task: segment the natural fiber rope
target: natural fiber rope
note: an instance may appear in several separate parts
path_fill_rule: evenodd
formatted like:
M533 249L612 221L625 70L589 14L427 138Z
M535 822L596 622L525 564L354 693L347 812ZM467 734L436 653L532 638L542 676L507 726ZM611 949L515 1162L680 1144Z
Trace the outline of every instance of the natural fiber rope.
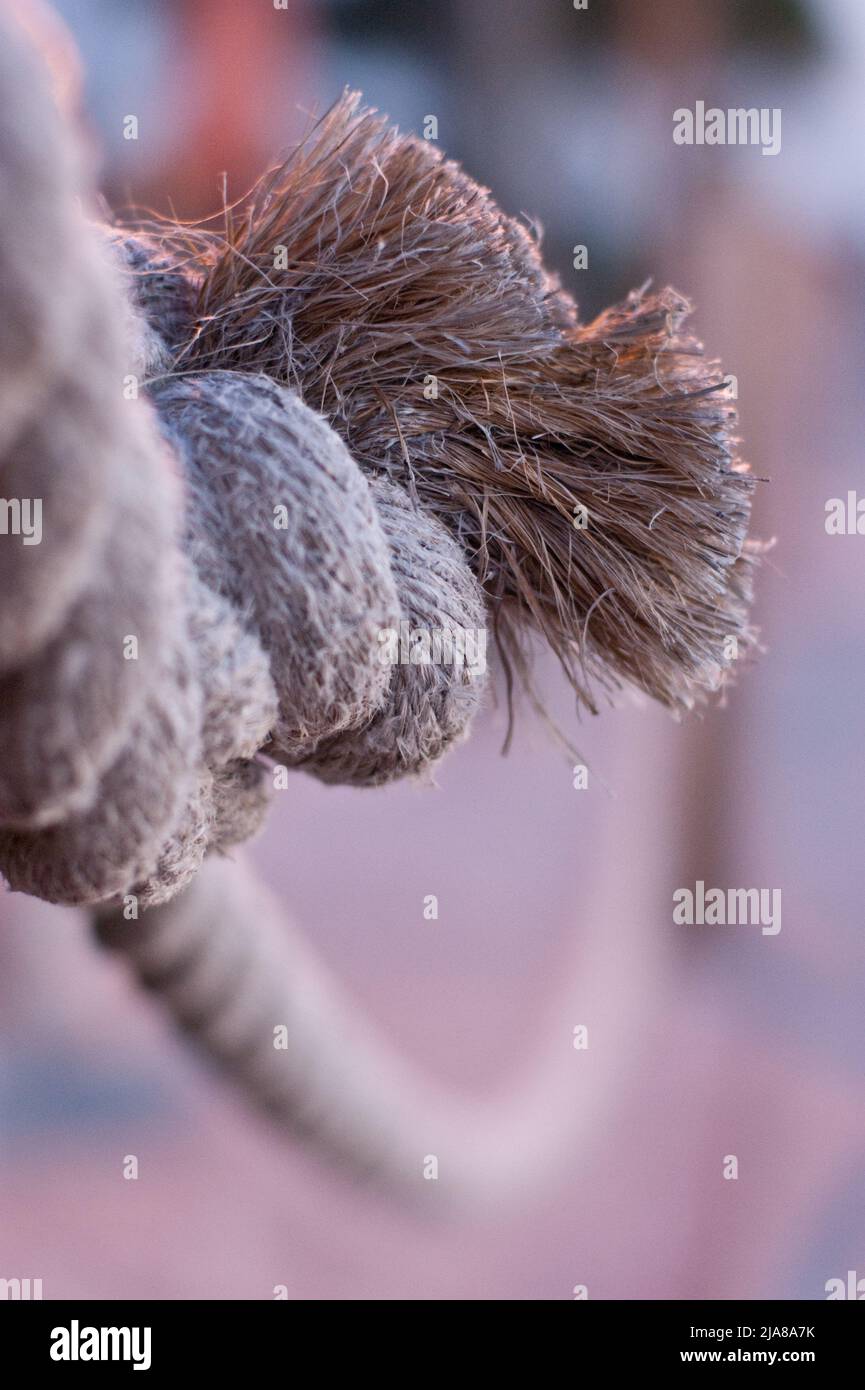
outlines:
M405 1070L373 1052L360 1069L303 953L284 940L275 957L255 925L252 891L237 866L204 858L249 837L265 814L270 759L332 781L372 785L429 768L467 729L483 694L484 672L466 664L384 664L380 635L401 626L453 634L485 627L484 582L500 623L511 600L565 653L575 611L560 585L579 571L563 534L573 496L560 481L572 452L603 508L613 484L643 512L656 502L653 468L670 470L671 537L684 536L695 606L679 634L670 623L681 585L668 580L662 528L647 544L643 599L627 549L637 521L612 519L596 553L619 568L624 605L598 650L674 704L707 669L719 622L711 596L743 634L747 585L739 562L748 488L726 455L726 410L704 402L718 382L670 391L644 358L668 310L635 305L596 333L574 329L566 302L551 294L525 233L513 231L454 166L434 166L474 211L507 278L505 302L525 316L514 337L544 366L502 418L496 380L467 383L466 391L491 406L489 431L472 416L451 439L430 414L418 432L419 481L378 445L383 420L364 392L340 387L340 344L327 339L326 375L337 432L290 387L276 350L292 329L288 291L276 310L237 285L235 319L202 310L227 283L208 235L87 228L78 213L76 156L34 65L13 34L1 33L0 49L0 496L41 499L43 536L39 546L0 536L0 869L12 888L59 903L96 905L99 937L123 951L188 1031L287 1126L358 1171L417 1177L419 1108L405 1098ZM550 425L554 467L545 481L537 449L539 400L554 418L570 392L573 437ZM495 463L484 492L468 482L487 438ZM401 449L416 417L398 401L391 418ZM691 350L668 329L672 355L692 383ZM486 1151L467 1189L495 1187ZM362 472L341 436L363 443L366 418L370 443ZM626 449L634 472L591 476ZM272 1029L286 1022L293 1041L288 1055L272 1048ZM718 546L705 536L708 516L731 518ZM385 138L362 117L351 138ZM387 135L387 158L415 149ZM298 208L298 237L308 235L308 209ZM326 277L312 275L315 293L327 301ZM472 300L487 333L490 305ZM596 388L595 415L578 402ZM297 372L310 380L310 345ZM265 334L258 364L247 349ZM355 207L341 231L362 225ZM486 251L469 245L471 268ZM597 451L580 434L597 430ZM417 315L433 312L419 294Z

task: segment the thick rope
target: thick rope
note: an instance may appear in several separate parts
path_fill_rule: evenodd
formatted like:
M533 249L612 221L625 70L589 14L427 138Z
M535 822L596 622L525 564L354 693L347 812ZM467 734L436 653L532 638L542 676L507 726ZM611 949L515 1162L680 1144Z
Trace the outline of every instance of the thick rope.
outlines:
M462 660L383 660L383 635L406 630L440 634L451 652L485 627L487 602L499 605L506 577L523 609L563 652L575 617L560 583L579 574L569 529L571 495L560 481L579 442L583 474L604 498L613 479L641 515L654 500L653 457L676 478L674 532L690 539L696 642L671 630L668 560L646 543L649 568L605 640L620 669L631 675L630 638L658 663L643 684L670 700L680 668L685 689L705 668L717 624L712 595L743 623L745 580L734 576L747 504L725 450L726 408L703 409L717 382L690 393L668 389L634 340L657 341L659 309L578 331L564 302L551 295L525 234L507 228L454 166L436 165L429 179L453 181L454 248L472 207L506 267L516 246L528 269L507 279L507 305L522 306L541 336L523 363L546 363L488 436L467 418L461 483L450 469L436 417L355 394L344 435L362 441L363 425L387 410L405 464L404 428L414 428L425 465L420 500L408 468L371 448L362 471L341 435L288 385L289 372L245 360L251 323L284 358L292 296L247 306L242 285L229 324L199 319L202 304L225 280L225 268L187 252L196 239L86 226L80 214L77 156L29 53L0 25L0 498L41 504L41 541L0 535L0 870L12 888L58 903L94 906L100 940L122 951L188 1034L285 1127L356 1173L416 1186L428 1132L452 1160L454 1191L476 1200L521 1189L572 1122L515 1133L512 1116L472 1124L469 1110L436 1093L361 1031L295 938L274 930L275 906L238 866L217 856L259 828L274 762L332 781L370 786L429 769L467 730L483 696L485 667ZM537 455L536 396L565 423L550 425L555 477ZM726 499L729 530L720 549L704 539L713 486ZM633 516L616 541L606 537L629 589ZM499 376L485 371L470 389L500 413ZM327 375L340 417L340 343L328 338ZM457 341L443 313L419 292L415 311L439 314L449 352ZM634 477L604 461L632 450ZM481 231L472 231L470 268L482 264ZM511 435L518 451L507 465L496 459ZM489 305L482 296L472 303L485 333ZM465 479L484 469L482 496ZM274 1047L275 1030L286 1028L288 1048ZM314 290L328 303L327 273ZM513 509L495 510L514 487Z

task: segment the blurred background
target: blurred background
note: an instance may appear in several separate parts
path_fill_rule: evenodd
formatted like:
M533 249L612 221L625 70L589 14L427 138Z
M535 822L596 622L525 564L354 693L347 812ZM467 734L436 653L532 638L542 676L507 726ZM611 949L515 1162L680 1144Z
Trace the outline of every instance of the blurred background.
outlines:
M865 486L862 455L865 14L861 0L652 0L532 0L255 0L56 0L52 45L77 47L81 86L71 88L106 200L200 217L243 191L348 84L415 132L435 114L440 145L494 191L502 205L541 224L546 254L588 317L648 279L674 285L695 300L697 332L737 379L744 452L759 477L754 534L779 538L759 572L757 614L766 650L720 706L681 724L635 698L581 723L552 664L538 673L551 705L590 768L588 790L575 790L572 767L528 707L520 711L513 751L500 756L506 713L492 704L469 743L443 764L436 789L330 790L299 774L275 799L267 829L250 854L345 988L397 1047L435 1077L480 1097L508 1090L520 1068L548 1067L550 1115L584 1106L586 1119L567 1161L491 1222L475 1218L437 1222L358 1191L273 1134L199 1065L89 939L83 917L4 893L0 905L0 1277L42 1278L45 1297L268 1298L283 1284L292 1298L569 1299L584 1284L590 1298L823 1298L827 1279L865 1274L865 961L861 899L865 680L865 538L826 535L825 502ZM784 925L776 937L747 926L674 928L671 893L700 879L708 885L781 888ZM671 113L695 105L782 108L782 153L768 159L755 147L674 145ZM439 920L423 919L424 895L439 896ZM138 1156L139 1181L123 1181L123 1158ZM34 22L49 23L44 7L19 0ZM589 1049L574 1051L573 1028L587 1026ZM725 1155L738 1157L738 1180L723 1179ZM139 139L123 139L127 115L139 117ZM588 268L573 269L574 246L587 246Z

